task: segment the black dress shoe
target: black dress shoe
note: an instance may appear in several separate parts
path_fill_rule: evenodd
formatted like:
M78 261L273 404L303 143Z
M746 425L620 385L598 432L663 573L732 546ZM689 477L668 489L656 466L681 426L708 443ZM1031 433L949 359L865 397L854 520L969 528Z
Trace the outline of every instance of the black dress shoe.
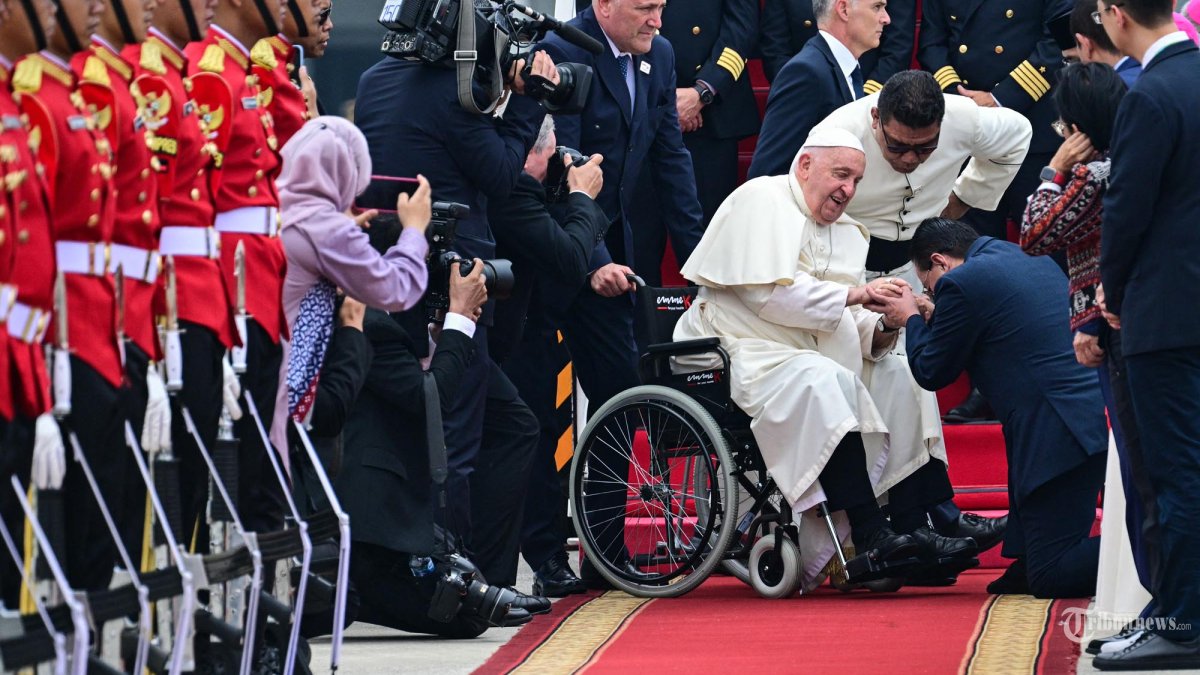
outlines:
M550 612L552 605L551 601L545 597L537 595L528 595L520 592L512 588L507 589L515 595L511 602L511 608L524 610L533 615L542 614Z
M1003 541L1007 523L1007 515L997 518L988 518L970 513L961 513L956 522L945 528L938 528L939 533L952 537L969 537L975 540L978 546L978 552L986 551Z
M912 535L895 533L890 528L884 527L875 532L863 543L861 555L874 554L874 559L880 562L892 561L917 555L920 547Z
M587 590L583 580L576 576L570 567L566 559L555 557L543 564L535 573L532 589L534 595L559 598L574 594L583 593Z
M1126 624L1114 635L1103 638L1095 639L1089 642L1085 649L1086 653L1096 655L1100 653L1103 646L1110 643L1126 640L1141 630L1135 623L1131 622Z
M947 537L936 533L927 526L922 526L913 531L911 535L920 547L918 554L922 561L936 561L974 557L980 548L972 537Z
M946 413L943 417L943 422L954 424L989 422L995 421L995 416L990 406L978 389L972 389L967 398L961 403Z
M988 593L997 595L1008 594L1031 594L1024 559L1017 558L1008 568L1003 575L992 582L987 587Z
M1128 647L1116 653L1097 655L1092 664L1095 669L1109 671L1152 670L1200 670L1200 640L1194 640L1187 643L1171 641L1153 632L1146 631Z
M497 627L517 627L528 623L532 620L532 616L528 611L514 607L510 608L499 622Z

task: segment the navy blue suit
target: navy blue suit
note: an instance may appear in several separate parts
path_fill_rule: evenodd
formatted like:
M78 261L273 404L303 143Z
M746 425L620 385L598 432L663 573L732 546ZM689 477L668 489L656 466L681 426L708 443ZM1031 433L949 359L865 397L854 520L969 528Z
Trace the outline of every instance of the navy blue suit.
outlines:
M785 174L811 129L837 108L854 100L854 95L827 42L823 39L811 39L780 71L772 85L768 99L765 116L748 173L748 180L760 176Z
M936 284L935 311L928 325L916 315L906 325L908 357L913 376L924 389L935 390L950 385L964 369L991 404L1004 429L1009 465L1010 518L1003 555L1025 558L1032 590L1043 597L1076 597L1093 593L1100 544L1088 538L1104 473L1107 431L1103 404L1094 373L1076 363L1069 326L1067 278L1050 258L1026 256L1017 245L982 236L969 249L964 263L944 275Z
M1136 60L1132 58L1126 58L1118 64L1115 69L1117 73L1125 83L1128 88L1132 88L1137 80L1142 70L1141 64Z
M1195 123L1195 112L1200 109L1200 50L1189 40L1171 44L1143 65L1142 73L1119 107L1112 146L1113 170L1105 197L1102 230L1101 276L1109 310L1120 316L1122 344L1145 463L1158 510L1159 563L1151 591L1160 614L1191 625L1191 629L1165 632L1170 639L1185 640L1200 636L1200 543L1194 535L1200 509L1200 383L1200 320L1186 294L1200 283L1200 196L1195 177L1200 174L1200 130Z

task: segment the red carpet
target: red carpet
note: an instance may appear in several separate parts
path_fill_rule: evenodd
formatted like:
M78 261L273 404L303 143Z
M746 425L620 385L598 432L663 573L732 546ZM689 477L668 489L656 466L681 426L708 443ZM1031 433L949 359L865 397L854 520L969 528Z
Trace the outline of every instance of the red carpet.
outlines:
M827 586L810 595L783 601L766 601L732 577L715 577L683 598L646 601L615 592L587 597L587 604L556 604L554 613L530 624L476 673L605 673L614 672L687 673L714 671L768 673L967 673L1012 672L1073 673L1079 646L1067 640L1059 624L1064 608L1085 605L1084 601L1054 602L1037 600L1029 596L988 596L983 588L996 574L995 570L966 572L955 587L927 589L911 588L890 595L860 591L845 595Z

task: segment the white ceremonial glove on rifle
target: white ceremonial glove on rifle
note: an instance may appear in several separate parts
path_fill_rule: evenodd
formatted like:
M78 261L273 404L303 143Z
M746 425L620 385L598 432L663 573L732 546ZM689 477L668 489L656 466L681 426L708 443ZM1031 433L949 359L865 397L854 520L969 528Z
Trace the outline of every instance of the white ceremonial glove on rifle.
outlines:
M65 451L59 426L52 414L44 413L37 418L35 424L35 435L32 462L32 480L38 490L52 490L61 488L66 469Z
M147 374L147 383L148 397L141 438L142 450L152 455L170 447L171 442L171 411L167 391L162 378L154 364L150 364Z
M224 405L233 420L239 420L242 416L242 410L238 402L241 394L241 387L236 375L228 361L222 358L223 379L222 392Z

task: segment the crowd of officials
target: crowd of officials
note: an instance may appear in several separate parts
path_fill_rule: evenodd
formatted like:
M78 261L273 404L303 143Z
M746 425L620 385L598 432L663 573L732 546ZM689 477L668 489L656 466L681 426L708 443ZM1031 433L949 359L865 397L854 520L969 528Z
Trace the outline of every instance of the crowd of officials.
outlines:
M1086 507L1102 483L1103 441L1069 412L1082 398L1046 396L1080 455L1051 467L1035 453L1040 426L1001 373L1022 348L989 344L983 327L1009 319L969 312L1006 303L984 275L975 302L955 296L1008 239L1067 268L1031 267L1019 296L1036 278L1063 287L1053 307L1059 351L1102 373L1086 380L1098 412L1101 391L1116 435L1139 581L1155 596L1143 616L1171 618L1169 625L1138 622L1096 649L1098 668L1200 668L1200 559L1192 533L1200 456L1200 372L1192 318L1166 299L1195 284L1200 66L1195 40L1200 0L1174 15L1170 0L923 0L601 0L581 1L572 25L604 47L598 55L552 33L509 74L499 114L479 114L462 108L454 69L385 57L361 75L353 123L325 115L299 56L321 57L333 28L331 0L0 0L0 176L0 318L8 325L0 361L3 477L64 501L61 565L72 589L108 588L116 566L153 563L146 490L130 451L179 462L180 538L205 551L210 480L203 452L229 431L240 441L234 502L247 532L284 529L289 501L320 502L312 473L327 473L352 523L350 620L466 638L552 610L548 599L607 584L585 560L578 576L568 561L557 466L556 377L548 356L561 335L591 409L639 383L635 274L657 287L666 244L685 263L739 182L738 142L758 134L748 178L808 172L814 147L863 152L866 168L835 203L869 235L858 301L876 313L889 346L904 327L912 376L929 390L967 370L977 388L950 419L979 419L991 398L1009 441L1022 543L1004 545L1016 562L991 590L1060 596L1092 593L1099 545L1070 528L1051 527L1066 501ZM942 454L930 450L933 474L919 491L917 528L932 546L994 546L1007 525L955 509ZM552 116L524 87L531 74L557 85L564 61L589 65L595 75L582 113ZM465 565L501 592L502 612L468 604L440 618L434 610L445 565ZM412 179L413 189L376 209L355 208L374 175ZM0 517L21 548L24 505L7 483L0 490ZM0 561L3 606L20 607L26 570ZM760 55L771 87L764 112L756 104L746 63ZM496 301L494 258L512 260L512 296ZM453 260L427 260L447 219L454 221ZM519 555L536 571L530 594L515 589ZM313 437L324 466L306 466L298 433ZM315 618L306 635L330 630Z

